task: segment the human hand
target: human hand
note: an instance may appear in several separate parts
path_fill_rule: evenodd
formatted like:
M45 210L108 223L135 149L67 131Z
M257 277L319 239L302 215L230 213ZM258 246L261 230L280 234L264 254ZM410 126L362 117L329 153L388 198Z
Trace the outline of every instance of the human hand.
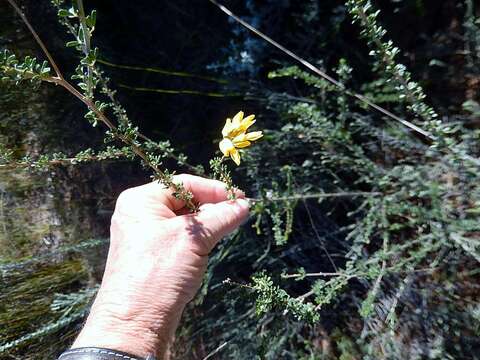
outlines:
M110 246L102 284L85 326L72 347L104 347L145 357L149 354L156 354L159 359L163 358L185 306L194 296L201 284L210 252L220 239L238 227L248 216L248 203L241 192L237 192L237 201L228 201L224 183L189 175L174 176L175 182L182 182L185 188L193 193L195 200L201 204L199 213L189 215L184 203L173 196L172 191L155 182L126 190L119 197L112 217Z

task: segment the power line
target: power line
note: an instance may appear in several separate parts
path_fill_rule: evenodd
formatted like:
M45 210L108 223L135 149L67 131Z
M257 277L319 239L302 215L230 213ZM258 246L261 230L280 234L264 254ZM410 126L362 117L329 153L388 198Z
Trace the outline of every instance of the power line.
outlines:
M215 0L208 0L222 11L246 28L300 63L316 74L342 90L348 95L357 99L383 114L393 119L414 131L432 140L436 140L436 137L429 132L410 122L396 115L384 108L378 105L363 95L352 92L347 89L344 84L343 84L303 58L297 55L288 49L240 18L227 8L219 3Z

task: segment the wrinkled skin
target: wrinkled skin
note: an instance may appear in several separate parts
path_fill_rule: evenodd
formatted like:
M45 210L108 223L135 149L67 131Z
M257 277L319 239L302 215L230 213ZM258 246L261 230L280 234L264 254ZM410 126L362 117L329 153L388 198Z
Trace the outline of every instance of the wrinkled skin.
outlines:
M224 183L189 175L177 175L174 182L182 182L186 189L192 192L196 201L201 204L199 213L189 214L182 201L174 198L170 189L166 189L158 183L152 183L126 190L118 198L111 223L111 241L102 284L87 321L73 347L105 347L145 357L149 354L154 354L160 359L164 359L171 338L177 326L185 305L193 298L200 286L208 261L208 255L220 239L240 226L248 218L248 203L241 192L237 192L237 201L228 201Z

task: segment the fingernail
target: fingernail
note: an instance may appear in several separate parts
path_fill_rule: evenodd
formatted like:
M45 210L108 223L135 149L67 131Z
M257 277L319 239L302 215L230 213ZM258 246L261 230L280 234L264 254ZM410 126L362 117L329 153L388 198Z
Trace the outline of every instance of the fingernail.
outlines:
M239 204L244 207L248 207L246 208L250 209L251 204L249 200L244 198L238 198L237 197L236 202Z

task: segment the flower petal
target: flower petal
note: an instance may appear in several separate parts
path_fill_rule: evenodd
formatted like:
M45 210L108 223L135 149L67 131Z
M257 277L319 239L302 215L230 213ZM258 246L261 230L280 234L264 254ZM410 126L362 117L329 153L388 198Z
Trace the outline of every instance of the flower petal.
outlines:
M245 140L252 141L254 141L259 139L264 136L263 135L262 131L256 131L252 132L244 134L245 136Z
M237 129L239 127L244 115L244 113L243 111L239 111L234 117L232 120L232 130L235 129Z
M222 133L223 137L227 137L230 132L232 127L232 123L230 118L227 118L226 121L225 126L223 128Z
M255 123L255 119L254 121L255 115L249 115L248 117L244 118L241 122L240 126L243 131L246 131L249 127Z
M232 160L235 162L237 166L240 165L240 154L238 150L234 148L230 153Z
M235 136L232 140L233 143L238 142L245 141L246 139L245 133L243 132Z
M240 141L238 142L234 142L234 146L237 148L243 148L247 147L251 145L251 142L249 141Z
M228 157L232 152L235 148L231 140L227 139L223 139L219 144L219 147L221 151L224 155L226 157Z

